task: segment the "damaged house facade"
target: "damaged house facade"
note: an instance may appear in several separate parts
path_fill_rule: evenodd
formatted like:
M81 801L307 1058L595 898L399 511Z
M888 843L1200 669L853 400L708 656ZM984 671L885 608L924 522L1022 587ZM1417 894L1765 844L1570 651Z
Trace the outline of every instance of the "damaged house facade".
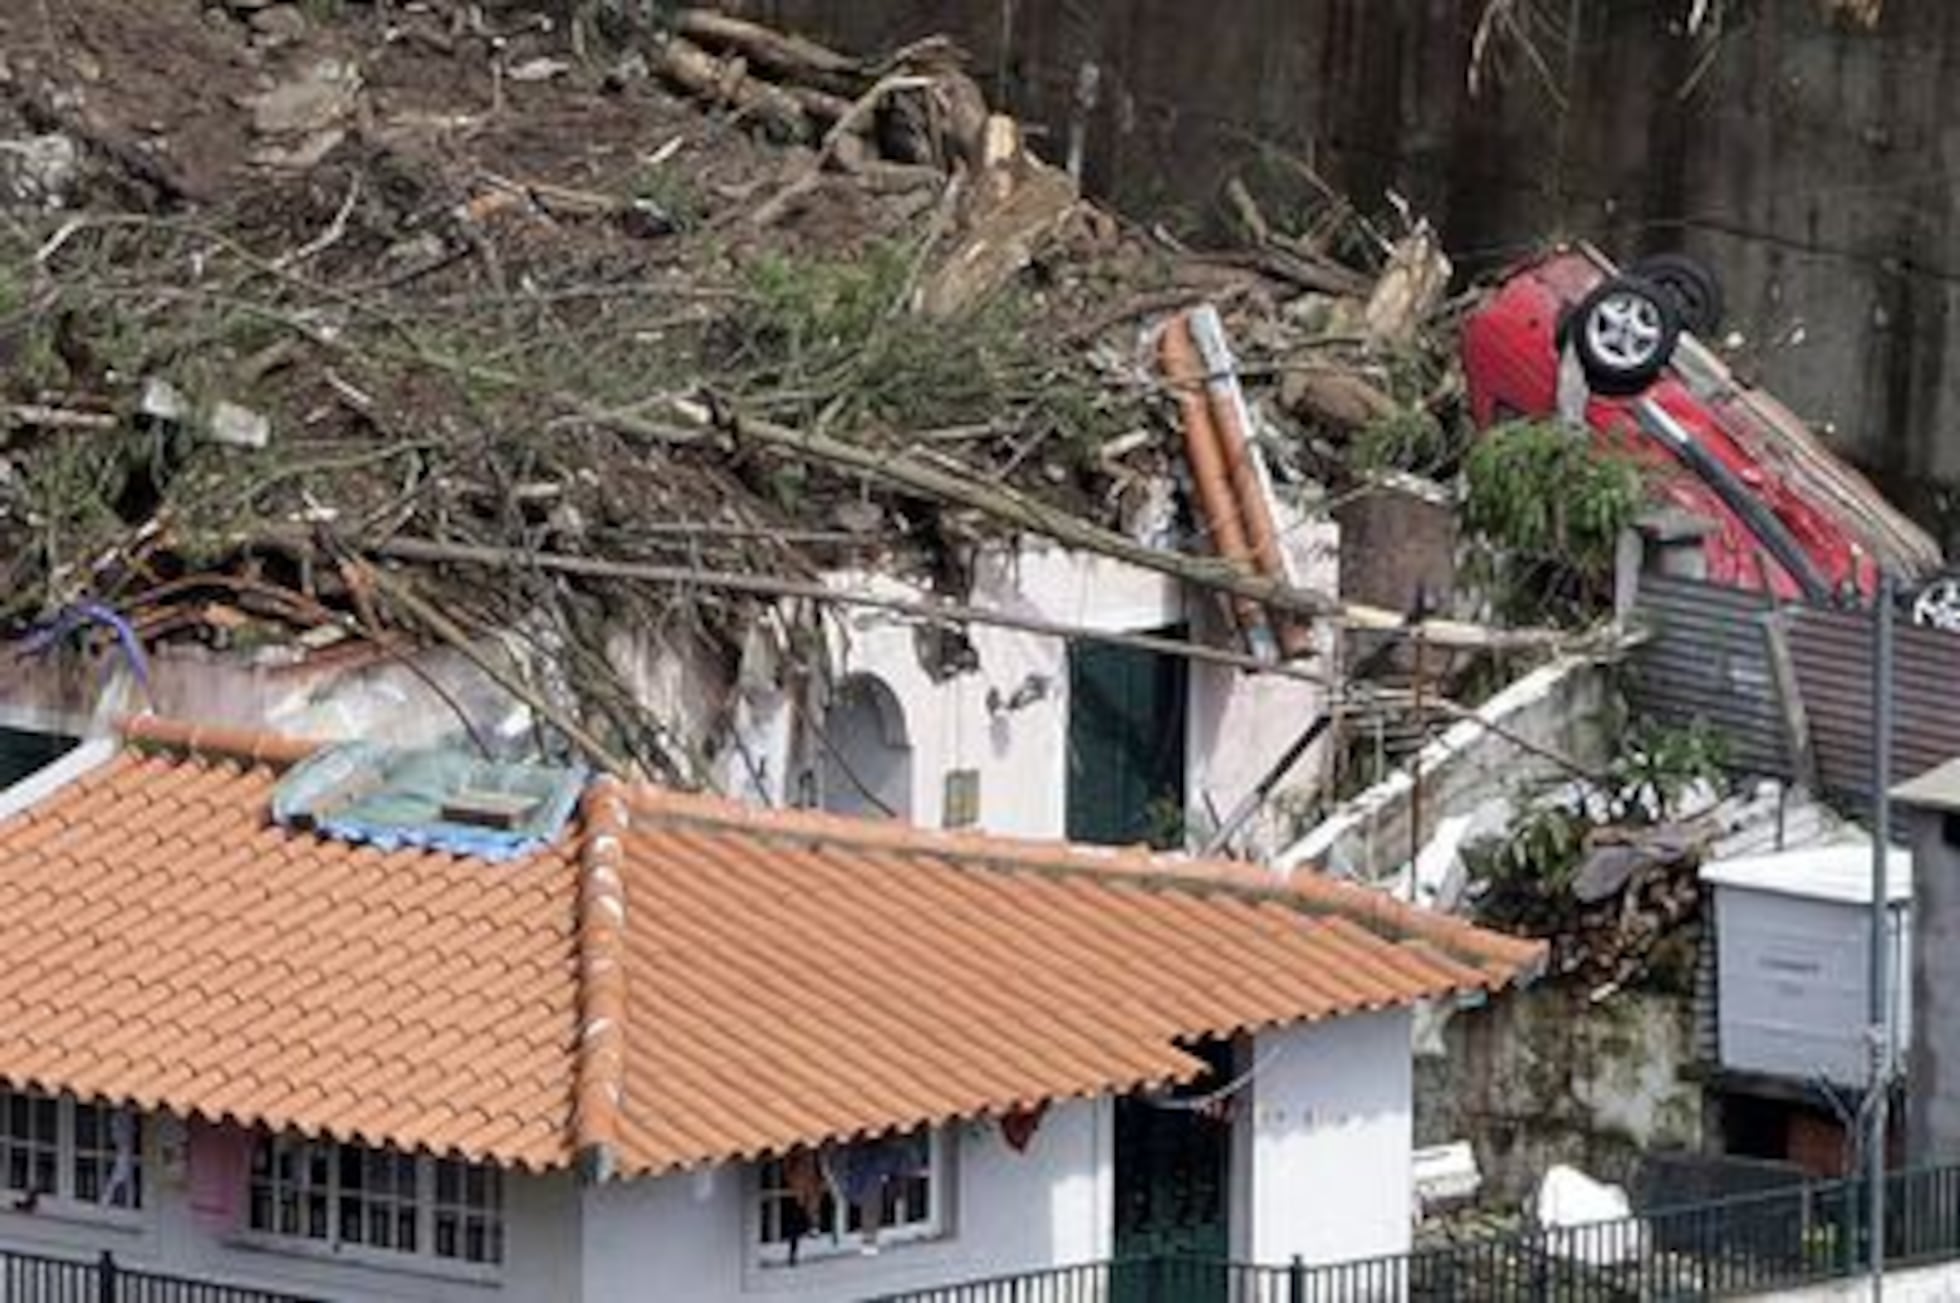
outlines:
M1540 949L1325 880L1283 884L1245 867L755 807L457 753L309 743L147 719L77 748L7 789L0 841L11 969L0 1069L8 1084L0 1243L53 1255L113 1253L124 1266L312 1297L614 1299L858 1298L949 1281L1173 1249L1279 1263L1401 1251L1410 1231L1409 1017L1414 1003L1487 994L1533 972Z
M886 1300L1026 1272L1119 1301L1125 1265L1205 1262L1179 1303L1222 1301L1228 1271L1296 1292L1312 1269L1351 1297L1357 1259L1390 1291L1459 1228L1430 1205L1441 1187L1509 1216L1553 1168L1618 1123L1614 1160L1706 1136L1679 942L1707 919L1695 863L1720 821L1643 766L1677 745L1626 717L1653 579L1719 583L1767 604L1932 572L1938 553L1784 411L1748 397L1661 293L1590 248L1559 248L1467 296L1427 222L1322 193L1281 230L1247 182L1225 196L1244 238L1219 249L1106 212L1030 146L943 39L861 59L715 10L654 5L567 30L526 5L343 6L291 22L69 0L110 75L156 48L189 50L209 75L208 103L150 106L144 78L80 74L0 5L0 14L0 885L0 1253L304 1299ZM1705 886L1732 919L1771 893L1734 865ZM1768 523L1745 485L1802 466ZM1659 316L1609 358L1576 312L1602 327ZM1656 505L1692 521L1638 554ZM1813 530L1819 500L1869 532ZM61 158L24 183L14 158Z

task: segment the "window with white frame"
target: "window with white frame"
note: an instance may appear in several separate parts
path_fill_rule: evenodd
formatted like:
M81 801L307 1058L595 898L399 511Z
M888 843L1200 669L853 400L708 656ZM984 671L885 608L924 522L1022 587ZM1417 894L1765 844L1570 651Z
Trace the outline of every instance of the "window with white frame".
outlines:
M848 1252L874 1252L886 1244L932 1237L943 1233L947 1179L944 1135L924 1130L862 1143L800 1150L759 1165L759 1249L763 1262L789 1264L808 1258Z
M43 1200L70 1207L135 1211L142 1207L142 1122L134 1110L33 1092L0 1089L0 1186L16 1209L38 1208Z
M251 1232L296 1244L334 1251L404 1256L457 1265L491 1267L503 1262L503 1184L499 1169L453 1160L288 1136L261 1136L252 1156L247 1225Z

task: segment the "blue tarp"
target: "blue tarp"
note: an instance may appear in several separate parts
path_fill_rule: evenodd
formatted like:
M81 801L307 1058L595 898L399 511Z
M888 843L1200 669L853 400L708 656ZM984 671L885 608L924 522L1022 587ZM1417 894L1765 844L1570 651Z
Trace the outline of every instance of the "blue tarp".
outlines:
M529 854L555 841L570 819L589 774L583 766L555 767L488 761L451 749L394 750L361 741L326 747L290 770L275 789L272 806L274 820L284 826L309 825L320 834L385 850L417 847L498 862ZM515 828L499 829L445 820L443 808L462 792L516 795L536 802Z

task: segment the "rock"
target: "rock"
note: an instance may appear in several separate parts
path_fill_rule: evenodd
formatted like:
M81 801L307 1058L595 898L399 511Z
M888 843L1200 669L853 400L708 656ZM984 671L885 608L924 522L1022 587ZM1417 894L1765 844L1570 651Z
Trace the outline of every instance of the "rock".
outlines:
M191 403L187 396L168 381L160 377L153 376L146 379L139 403L139 410L143 415L169 423L181 423L190 415Z
M289 4L278 4L252 12L248 21L250 29L261 45L280 46L294 44L304 39L308 29L307 19L298 8Z
M213 409L205 432L211 441L229 446L256 449L263 449L270 443L271 425L269 418L251 409L226 401L219 401Z
M244 106L251 113L253 130L261 136L312 136L336 127L352 115L363 83L358 66L342 60L323 59L315 63L297 79L245 99Z
M48 134L0 141L0 201L43 205L50 208L61 207L79 172L82 154L74 140L63 134Z
M300 172L310 171L346 138L345 128L335 127L313 133L290 147L266 146L253 153L252 160L258 165Z
M505 78L510 81L524 83L549 81L570 71L573 65L569 61L548 57L537 57L512 66L505 71Z
M1305 365L1288 371L1281 377L1280 400L1282 407L1301 419L1343 430L1361 429L1394 415L1399 408L1394 399L1363 377L1332 363L1317 364L1309 357Z

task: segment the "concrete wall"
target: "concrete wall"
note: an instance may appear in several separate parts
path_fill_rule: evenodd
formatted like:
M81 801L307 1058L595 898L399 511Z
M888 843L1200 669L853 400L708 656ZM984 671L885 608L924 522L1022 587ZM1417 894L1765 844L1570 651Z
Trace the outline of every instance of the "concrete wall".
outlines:
M1590 661L1563 659L1547 665L1514 682L1479 708L1479 715L1503 727L1503 735L1472 721L1458 722L1422 749L1413 772L1406 767L1345 803L1275 858L1275 868L1288 873L1310 865L1365 881L1377 880L1410 860L1412 845L1433 835L1439 822L1449 816L1471 813L1490 798L1572 775L1536 751L1518 745L1516 738L1588 766L1603 761L1610 741L1603 732L1604 708L1609 698L1608 667ZM1421 830L1412 829L1413 819L1423 820Z
M1960 1264L1945 1264L1937 1266L1904 1270L1887 1270L1884 1276L1883 1297L1891 1303L1960 1303ZM1780 1289L1771 1294L1752 1296L1762 1300L1787 1300L1793 1303L1867 1303L1874 1297L1870 1277L1857 1278L1799 1289Z
M32 1214L0 1210L0 1247L64 1257L93 1258L106 1249L124 1266L279 1291L343 1303L470 1303L495 1299L576 1300L581 1288L578 1195L570 1175L508 1176L506 1187L506 1263L502 1270L474 1279L444 1274L440 1263L421 1271L392 1270L257 1246L215 1236L192 1218L182 1180L169 1181L160 1161L160 1126L145 1127L145 1208L136 1213L104 1216L47 1206Z
M1749 339L1740 361L1860 459L1883 467L1886 486L1929 513L1946 493L1926 476L1960 477L1960 441L1943 436L1960 415L1960 369L1948 364L1960 275L1954 226L1960 5L1890 0L1875 31L1831 20L1818 0L1764 0L1708 6L1728 14L1727 29L1688 36L1685 0L1647 4L1592 0L1536 0L1536 12L1580 19L1569 49L1536 28L1545 73L1500 41L1481 95L1468 89L1469 48L1483 0L1226 0L1197 18L1179 0L879 0L749 0L747 9L858 45L882 46L943 29L976 50L975 68L998 100L1047 129L1049 153L1062 154L1081 67L1098 67L1102 94L1086 119L1090 182L1134 213L1197 225L1217 218L1222 180L1243 174L1282 221L1310 169L1372 209L1393 189L1437 221L1464 266L1488 267L1557 232L1590 236L1618 255L1682 247L1716 265L1728 282L1731 323Z
M1443 1030L1443 1055L1418 1057L1415 1068L1417 1141L1424 1146L1471 1139L1484 1180L1484 1198L1515 1207L1550 1165L1564 1162L1612 1183L1631 1184L1636 1157L1645 1150L1702 1149L1702 1090L1682 1072L1695 1063L1692 1009L1685 999L1625 990L1595 1005L1584 990L1549 983L1512 993L1482 1008L1453 1015Z
M1234 1192L1232 1252L1243 1260L1282 1265L1297 1256L1313 1265L1404 1252L1410 1245L1412 1218L1411 1014L1402 1010L1264 1034L1255 1039L1247 1106L1241 1112L1235 1160L1242 1179Z
M931 1241L887 1245L878 1255L807 1260L796 1266L757 1265L753 1171L737 1166L587 1191L584 1219L585 1299L588 1303L709 1303L756 1298L794 1298L803 1303L846 1303L869 1295L1108 1257L1111 1244L1113 1108L1107 1100L1065 1104L1049 1110L1025 1153L1014 1153L991 1122L957 1126L950 1166L955 1184L947 1234Z
M1912 988L1913 1046L1908 1065L1907 1146L1916 1163L1932 1164L1960 1160L1960 1001L1960 861L1960 849L1948 843L1945 834L1947 818L1937 811L1913 811L1912 816L1914 859L1913 955Z

